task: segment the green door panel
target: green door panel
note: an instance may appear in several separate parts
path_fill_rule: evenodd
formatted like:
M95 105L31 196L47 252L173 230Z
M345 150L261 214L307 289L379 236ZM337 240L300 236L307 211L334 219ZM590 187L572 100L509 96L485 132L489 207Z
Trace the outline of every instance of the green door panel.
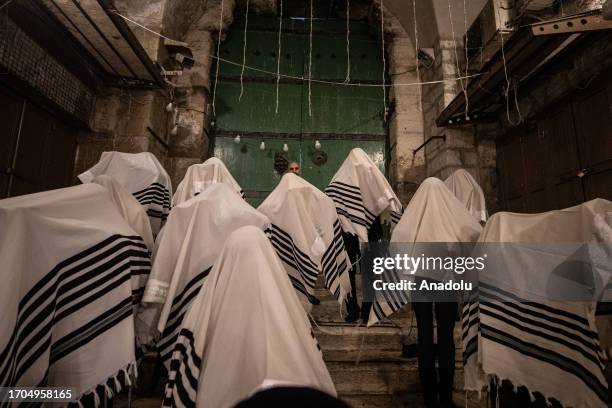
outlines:
M345 36L313 35L312 66L312 77L319 79L329 79L343 81L347 74L347 62L350 62L350 80L355 81L371 81L382 82L383 68L382 55L370 36L357 36L351 33L350 42L350 60L347 56L346 49L347 45ZM308 73L309 55L309 41L304 45L305 51L304 61L305 67L303 72Z
M217 130L253 132L274 132L299 134L301 130L302 104L302 86L295 84L280 84L279 89L279 106L278 113L276 113L276 84L249 82L244 82L243 96L239 100L240 92L240 83L235 81L219 81L217 88L216 111L216 121L215 126Z
M333 86L322 84L311 84L311 110L312 116L309 115L308 100L308 86L306 83L303 94L303 108L302 133L324 133L347 134L347 138L351 134L363 134L382 135L386 134L383 118L383 98L382 89L378 87Z
M249 30L247 34L245 65L256 69L245 69L244 77L276 78L278 60L277 56L278 48L278 32L261 32ZM301 35L282 33L280 72L285 75L301 77L303 73L304 37ZM239 65L221 61L220 72L224 77L240 77L244 50L244 32L232 30L221 46L221 57L232 62L239 62ZM257 70L267 71L268 73L261 72Z

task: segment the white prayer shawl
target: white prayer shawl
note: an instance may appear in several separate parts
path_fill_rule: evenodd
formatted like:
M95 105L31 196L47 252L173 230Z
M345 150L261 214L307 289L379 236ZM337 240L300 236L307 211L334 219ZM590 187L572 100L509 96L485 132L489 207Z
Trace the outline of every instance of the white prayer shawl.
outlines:
M120 213L130 226L138 235L142 237L149 251L153 251L154 245L154 240L149 219L143 206L115 180L111 177L106 175L98 175L91 182L101 185L108 190Z
M164 363L168 366L174 344L184 316L218 256L227 237L234 231L244 226L252 225L265 232L270 226L268 219L236 194L232 188L225 184L217 183L199 195L174 207L164 228L143 299L144 308L156 311L145 310L139 317L144 320L144 327L138 327L138 335L144 343L149 343L151 338L161 333L157 346Z
M211 157L203 163L190 166L187 171L183 179L177 188L172 200L172 205L175 206L201 193L213 184L220 183L224 183L230 186L240 197L244 196L243 192L240 186L233 177L222 161L215 157Z
M170 211L172 191L171 180L164 168L153 154L149 152L135 153L112 152L102 152L100 160L96 165L78 176L83 183L91 182L95 176L105 174L114 178L143 205L149 217L153 234L157 235Z
M469 172L464 169L458 169L449 176L444 182L451 192L464 204L468 211L474 215L480 222L486 222L488 215L486 208L486 202L484 196L483 190Z
M405 210L391 237L391 244L435 243L464 243L475 242L483 229L476 219L467 211L463 205L452 193L441 180L432 177L424 180L412 198ZM375 291L375 297L369 317L368 326L372 325L398 310L411 300L406 292L392 291ZM384 281L397 282L401 280L396 271L391 271L386 274L380 275Z
M94 183L74 187L0 200L0 258L3 264L0 275L0 387L30 386L70 387L85 406L98 406L104 394L111 396L130 383L130 377L135 375L135 347L133 311L140 298L150 267L148 251L143 241L127 224L104 188Z
M335 396L335 389L309 322L280 260L266 236L258 227L246 226L231 234L195 301L185 317L173 355L163 406L229 408L250 395L256 389L267 382L286 383L311 387Z
M481 243L552 244L554 245L537 247L538 266L516 264L520 261L511 250L502 261L512 265L511 273L494 274L485 270L481 272L479 286L463 307L463 353L466 389L479 391L488 384L490 377L511 381L515 386L524 386L532 393L539 392L547 398L559 401L562 406L583 407L607 407L608 392L603 363L604 354L600 346L595 320L595 302L551 300L535 301L525 295L537 292L541 282L547 281L551 272L547 266L549 262L565 262L553 252L560 245L571 243L601 242L609 249L612 241L603 242L594 221L599 216L612 221L612 202L598 199L572 208L538 214L496 213L488 222L480 238ZM601 274L603 280L610 276L609 258L602 260L592 258L590 267L593 274ZM610 339L603 339L608 346Z
M377 215L381 217L381 222L390 224L392 229L400 220L402 213L402 205L385 177L366 153L360 148L354 148L350 153L332 179L325 192L333 200L344 232L358 236L361 242L368 242L368 231Z
M272 243L283 263L292 283L299 294L306 311L310 311L313 301L315 284L322 271L326 285L341 304L351 289L348 273L350 269L350 261L345 250L340 223L332 200L322 192L300 177L292 173L287 173L282 178L279 184L259 207L259 211L268 217L272 225L269 232Z

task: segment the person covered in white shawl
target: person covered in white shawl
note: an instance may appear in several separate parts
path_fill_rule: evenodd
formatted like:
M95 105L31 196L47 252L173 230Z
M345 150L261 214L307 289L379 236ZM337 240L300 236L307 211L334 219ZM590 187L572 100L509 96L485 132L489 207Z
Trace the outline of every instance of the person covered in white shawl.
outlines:
M324 277L325 285L341 304L351 290L349 276L350 262L342 239L341 226L332 200L322 192L300 177L292 173L286 173L278 185L257 209L268 217L272 225L269 232L272 243L284 265L291 281L299 295L306 311L310 311L313 304L317 303L314 293L315 284L322 271Z
M153 251L154 245L154 240L149 219L143 206L113 178L107 175L98 175L91 182L102 186L108 190L119 211L130 226L138 235L142 237L149 251Z
M360 148L353 148L324 191L334 202L342 227L343 237L352 266L349 273L351 286L351 292L347 300L347 310L348 314L345 319L348 322L355 322L361 315L366 322L370 306L370 302L363 302L361 310L357 303L356 283L355 279L358 261L361 257L360 248L360 243L379 241L382 237L382 229L381 222L389 224L391 232L402 216L402 205L385 177L368 155Z
M150 220L152 231L155 237L162 227L170 211L172 192L171 180L164 168L153 154L149 152L135 153L112 152L103 152L98 163L88 170L78 175L81 182L86 183L91 182L96 176L104 174L111 176L122 186L137 199L140 204L145 208Z
M610 260L612 242L602 236L602 230L612 227L612 201L597 199L578 206L537 214L497 213L490 218L477 245L477 252L486 251L489 256L488 267L480 272L478 286L463 309L463 329L465 384L466 389L479 391L494 379L496 383L509 382L515 387L526 387L523 405L528 405L535 396L548 404L555 400L563 407L608 407L608 386L604 372L604 355L600 343L609 348L610 338L599 338L595 322L596 304L610 286L612 271ZM596 225L598 220L607 220L610 225ZM508 394L502 390L500 400L504 401Z
M216 183L197 196L174 207L161 235L152 270L143 298L143 310L139 313L138 334L141 341L147 345L161 333L157 345L163 362L168 365L175 340L183 318L191 303L197 294L215 262L228 236L238 228L248 225L254 226L265 232L270 226L268 219L242 199L228 184Z
M453 333L458 306L456 300L432 301L427 296L417 299L413 293L378 290L374 294L375 298L370 315L368 325L372 325L396 311L411 300L417 323L417 345L419 372L426 407L453 407L452 395L455 357L455 348ZM391 237L391 246L398 248L405 247L410 256L421 256L421 250L413 254L413 245L432 245L429 243L443 243L445 247L451 243L474 243L478 238L482 229L477 221L445 185L442 181L436 178L428 178L420 186L405 210ZM437 330L438 360L438 374L436 370L434 344L434 309ZM382 275L388 282L399 282L403 278L392 271L387 275ZM430 271L416 271L416 276L426 278Z
M335 388L327 369L307 316L302 307L280 260L270 242L258 227L248 226L234 231L226 241L223 249L201 290L184 319L172 358L163 407L182 406L206 408L230 408L263 387L276 384L312 387L335 397Z
M143 239L135 233L122 216L105 188L93 183L69 188L0 200L0 257L4 265L0 269L0 321L0 387L67 387L75 390L73 395L83 406L99 406L105 395L111 397L131 382L135 372L134 310L140 299L150 268L149 253Z
M398 223L402 215L402 205L385 177L368 155L360 148L354 148L349 154L326 188L325 193L333 200L344 232L357 236L361 242L368 242L368 232L375 218L380 216L382 222L391 224L392 229Z
M215 157L211 157L201 164L195 164L189 167L183 179L177 188L172 200L172 205L175 206L201 193L213 184L220 183L224 183L230 186L239 196L243 197L244 195L240 186L234 179L229 171L221 160Z
M451 192L464 204L468 211L474 215L480 223L485 223L488 217L483 190L470 173L464 169L458 169L449 176L444 182Z

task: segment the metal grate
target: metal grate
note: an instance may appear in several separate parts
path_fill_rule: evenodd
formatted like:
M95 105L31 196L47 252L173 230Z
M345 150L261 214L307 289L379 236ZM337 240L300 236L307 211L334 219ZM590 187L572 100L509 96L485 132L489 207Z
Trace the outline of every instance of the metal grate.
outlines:
M11 74L23 80L40 93L69 113L86 122L88 121L94 102L94 96L93 92L34 41L13 22L4 15L0 19L0 74Z

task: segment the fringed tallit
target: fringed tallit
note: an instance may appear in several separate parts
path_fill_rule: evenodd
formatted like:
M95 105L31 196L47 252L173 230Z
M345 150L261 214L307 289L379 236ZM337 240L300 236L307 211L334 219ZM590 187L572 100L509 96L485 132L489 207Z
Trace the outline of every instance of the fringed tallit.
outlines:
M357 235L361 242L368 242L368 231L377 215L381 217L381 222L390 224L393 229L400 219L402 214L402 207L401 203L393 191L389 183L379 169L361 148L354 148L350 153L325 190L326 194L334 201L336 209L343 231L350 234Z
M268 219L248 204L227 184L217 183L199 195L174 207L161 235L152 270L143 298L143 310L139 313L138 334L143 343L150 343L151 339L161 333L157 345L163 362L168 366L173 346L185 313L204 282L221 250L226 239L231 233L242 226L253 225L264 231L270 227Z
M427 178L420 186L410 201L392 235L390 244L437 243L463 243L476 242L482 230L476 219L467 211L463 205L448 189L442 181L436 178ZM398 291L374 291L375 297L367 325L372 325L395 312L410 301L409 293ZM392 269L380 275L383 282L400 282L402 276Z
M469 172L464 169L458 169L449 176L444 182L451 192L464 204L468 211L474 215L479 222L486 222L488 215L486 208L486 202L484 196L483 190Z
M18 197L0 201L0 256L2 260L0 294L2 321L0 328L0 386L71 387L85 406L98 406L104 395L111 396L129 383L135 372L134 310L139 301L150 270L150 261L147 247L124 220L105 189L93 183L74 187Z
M608 283L612 273L607 254L602 258L598 255L601 250L610 252L612 241L601 241L593 221L598 216L612 214L612 201L594 200L582 205L563 210L537 214L496 213L488 222L479 242L487 251L495 245L504 245L496 258L505 265L512 265L501 274L487 268L480 273L478 287L463 306L463 353L466 389L479 391L488 384L490 378L509 381L516 386L524 386L532 393L541 393L545 398L559 401L562 406L608 407L608 386L604 373L603 354L595 322L596 299L601 295L594 293L593 301L555 298L548 285L556 281L555 272L565 265L580 275L581 280ZM585 244L580 263L573 261L576 252L568 253L562 248L568 244ZM609 344L609 338L601 340Z
M117 206L121 214L130 226L138 235L142 237L149 251L153 251L154 245L154 240L149 219L143 206L113 178L107 175L98 175L91 182L101 185L109 191L111 197Z
M157 236L170 211L172 192L171 181L166 171L153 154L148 152L138 153L126 153L113 151L111 152L103 152L99 162L91 168L77 177L84 183L91 182L95 176L105 174L110 176L134 196L145 209L149 217L153 234Z
M172 205L175 206L203 192L210 186L216 183L224 183L243 198L244 194L240 186L233 177L222 161L215 157L211 157L203 163L190 166L187 170L185 176L177 188L172 200Z
M185 317L173 354L163 406L170 407L230 408L266 383L284 383L314 388L335 396L336 392L309 322L281 262L268 239L259 228L248 226L239 229L231 234L195 301Z
M303 302L306 311L310 311L314 298L314 287L320 273L323 273L325 285L339 301L343 302L351 288L348 273L350 269L350 261L345 250L340 223L332 200L318 189L297 175L289 173L283 176L279 184L259 207L259 211L268 217L272 225L269 232L272 243L284 265L291 281Z

